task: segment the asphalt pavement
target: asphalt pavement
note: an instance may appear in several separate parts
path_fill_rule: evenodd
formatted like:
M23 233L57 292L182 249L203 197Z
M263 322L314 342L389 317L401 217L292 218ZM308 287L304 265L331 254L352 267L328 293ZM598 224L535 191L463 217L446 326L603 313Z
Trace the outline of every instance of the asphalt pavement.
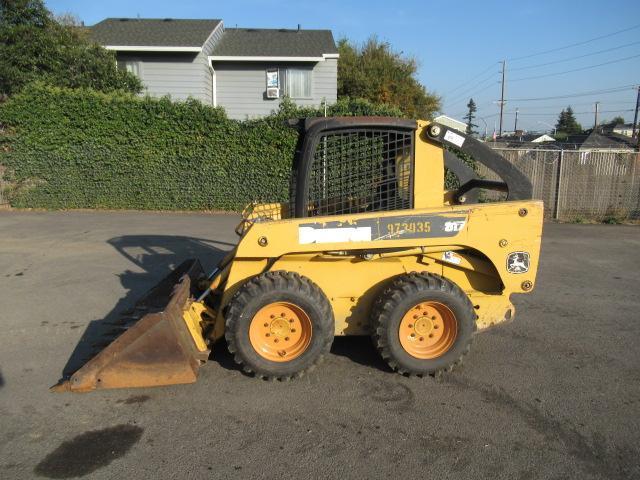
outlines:
M185 258L196 256L209 268L235 243L236 215L118 212L0 212L0 479L85 477L95 479L151 478L174 479L322 478L527 479L640 479L640 226L546 224L537 287L533 294L513 297L518 311L515 322L479 334L462 368L442 378L406 378L389 371L366 338L338 338L326 361L303 379L287 383L262 381L242 374L235 366L223 343L216 345L211 361L201 368L197 384L147 389L99 391L87 394L55 394L47 391L73 363L74 353L91 326L117 315Z

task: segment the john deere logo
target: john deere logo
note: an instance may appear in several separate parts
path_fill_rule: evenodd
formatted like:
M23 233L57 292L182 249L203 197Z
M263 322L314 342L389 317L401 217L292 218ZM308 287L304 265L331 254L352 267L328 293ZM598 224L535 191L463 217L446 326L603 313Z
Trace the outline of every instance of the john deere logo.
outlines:
M509 273L516 274L526 273L529 269L530 261L530 256L528 252L513 252L508 255L507 260L507 269Z

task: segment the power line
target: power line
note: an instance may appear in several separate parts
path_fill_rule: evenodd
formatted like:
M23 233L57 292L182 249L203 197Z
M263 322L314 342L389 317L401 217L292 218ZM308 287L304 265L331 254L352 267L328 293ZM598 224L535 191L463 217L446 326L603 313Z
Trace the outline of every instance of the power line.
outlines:
M478 95L478 94L483 92L492 87L496 84L492 83L481 89L481 90L470 93L469 96L470 97L473 95ZM448 103L449 108L450 107L459 103L466 100L467 95L454 102L450 103Z
M636 55L630 56L623 58L609 61L594 65L587 66L569 70L541 75L512 79L511 82L513 82L543 78L581 71L589 69L629 60L635 58L640 57L640 53Z
M489 86L495 82L495 78L488 78L457 95L451 100L446 103L455 104L461 100L465 100L468 96L472 95L477 92L478 89L484 87L489 81Z
M454 88L448 92L448 95L450 95L454 92L462 87L467 85L482 76L491 69L495 68L495 63L492 63L491 65L481 72L470 79L466 81Z
M640 27L640 24L639 24L617 31L603 35L579 42L551 49L530 54L518 57L509 58L508 61L515 61L542 55L559 51L582 45L606 38L608 38Z
M559 114L561 109L567 108L559 105L558 109L546 112L523 112L519 109L519 116L555 116ZM632 112L635 110L632 108L628 109L610 110L599 110L599 113L613 113ZM594 111L582 111L573 113L577 115L580 114L592 114ZM488 115L483 115L484 119L494 117L499 115L499 113L495 113ZM452 116L455 118L461 117L467 114L467 112L463 112ZM510 111L505 111L504 114L507 115L512 115L515 113ZM588 105L593 105L593 102L589 102ZM534 107L527 107L527 111L528 110Z
M551 109L564 108L568 105L564 104L559 104L545 105L539 105L531 106L527 107L527 110ZM628 101L603 101L600 103L607 105L628 105L632 102ZM571 102L571 106L578 106L593 105L593 100L588 102Z
M581 55L569 57L564 59L543 63L515 68L510 69L512 72L517 71L551 65L561 63L600 54L639 44L640 44L640 41L634 42L623 45Z
M595 90L584 92L579 93L558 95L554 96L525 98L507 99L507 101L512 102L532 101L549 100L557 99L570 98L593 95L600 94L605 94L618 92L630 88L634 88L638 85L634 84L633 84L616 87L612 87L607 89Z
M558 115L560 112L538 113L524 113L520 111L518 113L519 116L543 116ZM630 112L635 110L633 109L622 109L620 110L598 110L599 113L611 113ZM588 114L592 114L595 112L592 110L590 111L586 111L574 112L573 111L574 115ZM516 112L504 112L505 115L514 115Z

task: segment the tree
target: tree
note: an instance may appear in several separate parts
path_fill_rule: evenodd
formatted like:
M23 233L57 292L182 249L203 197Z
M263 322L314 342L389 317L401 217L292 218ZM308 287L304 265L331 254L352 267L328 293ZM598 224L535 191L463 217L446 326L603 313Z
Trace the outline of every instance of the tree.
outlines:
M20 90L24 85L37 80L56 86L76 88L87 87L102 91L124 90L136 93L141 91L142 85L139 79L132 74L115 68L115 57L113 53L89 41L85 28L69 24L69 16L64 17L65 24L60 24L46 8L42 0L0 0L0 94L11 94Z
M376 37L372 37L361 46L353 43L344 38L337 43L340 56L338 64L338 97L362 98L374 103L383 103L400 108L405 115L414 118L430 118L440 107L440 98L433 94L429 93L416 77L418 65L415 59L403 56L401 52L393 51L389 43L379 41Z
M477 110L476 104L471 97L468 104L467 103L468 113L462 118L467 120L467 124L466 133L469 134L477 134L477 131L473 129L479 125L472 123L475 118L475 114Z
M625 124L625 119L621 116L617 116L615 117L609 121L603 121L601 125L614 127L617 125L621 124Z
M582 126L578 123L576 119L572 108L569 106L565 109L563 109L559 115L555 128L557 133L568 135L577 134L582 132Z

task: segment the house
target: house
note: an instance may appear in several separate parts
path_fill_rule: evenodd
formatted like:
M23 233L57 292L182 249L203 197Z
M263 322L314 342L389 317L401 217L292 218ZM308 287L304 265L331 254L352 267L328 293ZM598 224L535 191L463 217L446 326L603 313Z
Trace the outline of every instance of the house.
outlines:
M230 118L243 119L264 116L276 109L285 95L301 106L319 106L324 103L335 103L337 96L337 69L338 53L331 30L277 29L225 28L222 19L160 19L108 18L91 27L89 31L92 39L106 48L116 52L117 67L132 72L140 78L144 86L144 94L157 97L169 95L173 100L184 100L190 97L210 105L223 107Z
M636 146L635 140L626 136L615 133L608 133L600 129L592 129L584 132L584 137L582 140L579 136L573 137L569 137L565 143L570 143L572 140L576 149L583 150L615 149L620 150L633 150Z
M626 136L628 137L632 137L633 131L633 125L634 124L631 123L627 124L618 124L613 127L613 133Z
M504 132L503 137L501 137L492 142L493 145L503 148L545 148L556 141L553 137L547 134L542 134L538 132L530 132L528 133L521 130L514 132Z
M466 123L445 115L440 115L434 119L434 121L441 124L464 133L467 127Z
M578 134L572 134L562 139L540 145L541 148L555 148L569 150L591 151L596 150L633 150L637 149L637 145L636 140L623 135L617 134L602 128L598 126L598 129L590 129Z

